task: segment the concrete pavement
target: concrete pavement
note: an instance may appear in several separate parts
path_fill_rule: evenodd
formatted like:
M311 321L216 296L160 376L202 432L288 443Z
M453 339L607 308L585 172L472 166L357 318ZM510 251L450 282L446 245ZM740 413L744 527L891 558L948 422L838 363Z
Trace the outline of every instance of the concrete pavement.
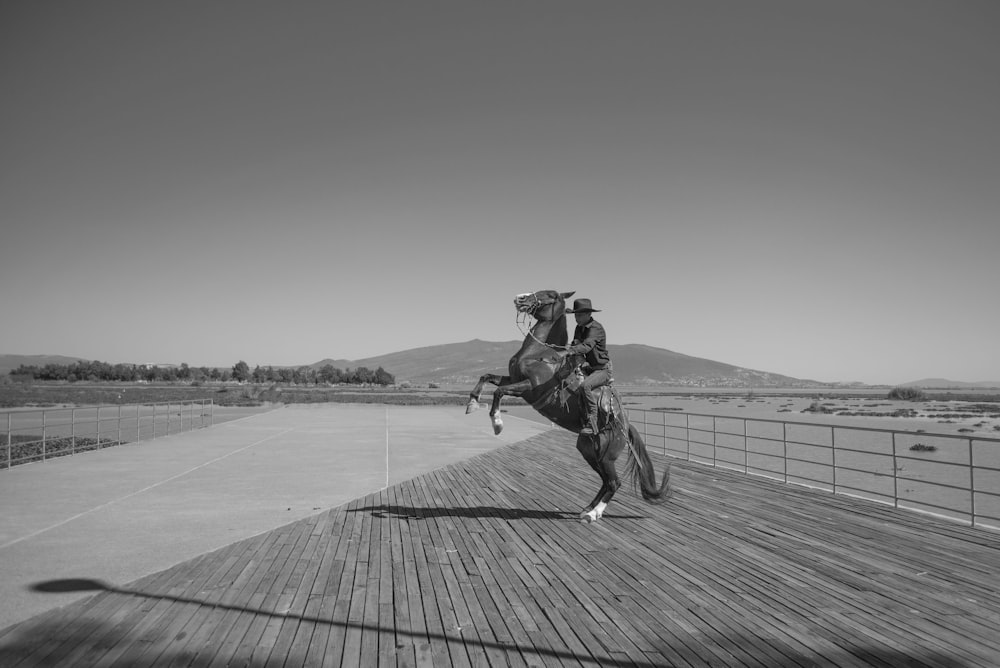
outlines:
M31 586L54 579L91 578L121 585L245 538L256 535L454 462L533 436L549 428L543 423L506 415L504 433L495 437L484 411L466 416L462 407L414 407L361 404L293 405L211 427L132 445L127 445L0 470L0 629L91 594L87 593L38 593Z

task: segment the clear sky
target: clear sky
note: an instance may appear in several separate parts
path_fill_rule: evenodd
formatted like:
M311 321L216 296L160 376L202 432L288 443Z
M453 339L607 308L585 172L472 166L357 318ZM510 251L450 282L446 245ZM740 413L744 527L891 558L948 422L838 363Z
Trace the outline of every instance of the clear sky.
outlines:
M309 2L7 2L0 7L0 354L66 354L110 362L301 365L328 358L355 359L461 340L520 340L512 299L518 293L553 288L593 299L612 344L638 343L799 378L893 384L932 376L967 381L1000 380L1000 267L1000 4L994 0L679 1Z

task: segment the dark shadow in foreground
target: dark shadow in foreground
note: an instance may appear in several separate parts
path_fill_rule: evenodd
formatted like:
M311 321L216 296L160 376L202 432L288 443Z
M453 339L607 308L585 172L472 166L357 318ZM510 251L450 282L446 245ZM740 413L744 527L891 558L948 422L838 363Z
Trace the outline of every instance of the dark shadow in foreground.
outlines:
M102 596L117 595L188 604L220 611L251 614L309 624L357 630L377 634L377 642L391 643L397 656L427 655L436 643L445 643L448 651L480 655L484 651L511 652L521 656L521 660L544 657L586 665L626 665L648 668L673 665L679 655L684 657L683 663L694 665L718 665L721 651L740 666L740 659L726 651L725 647L767 647L767 664L776 668L798 668L818 662L847 666L880 665L936 665L942 668L966 668L969 664L940 652L915 647L909 652L881 646L853 644L848 639L831 655L829 647L822 656L786 644L774 637L716 637L710 626L690 636L682 633L672 640L688 647L684 650L665 641L652 643L641 659L619 653L593 655L553 648L498 641L483 641L459 629L455 633L415 632L400 628L390 629L374 624L337 621L316 617L272 611L181 596L148 593L141 590L114 586L89 577L36 582L30 589L41 593L97 592ZM82 614L70 621L48 621L44 615L7 629L0 648L0 665L67 665L60 659L70 653L80 658L80 650L97 665L108 647L100 645L106 634L125 632L124 642L142 643L141 638L128 639L128 631L108 620L94 619ZM156 663L176 663L189 666L206 664L216 653L218 645L157 649ZM300 646L286 657L274 657L288 665L299 665L311 648ZM270 664L274 658L255 654L243 663L254 668ZM342 646L325 650L344 651ZM353 657L342 657L349 664ZM215 617L216 623L226 623Z

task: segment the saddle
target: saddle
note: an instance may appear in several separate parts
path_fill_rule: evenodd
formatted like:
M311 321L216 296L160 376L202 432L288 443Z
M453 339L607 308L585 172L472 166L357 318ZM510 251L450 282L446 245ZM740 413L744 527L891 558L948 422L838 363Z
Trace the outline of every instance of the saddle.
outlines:
M621 401L611 379L607 384L594 389L594 393L597 399L598 409L598 431L603 432L612 424L613 420L623 425L627 424L624 414ZM578 391L584 377L583 371L577 368L563 381L559 394L562 405L567 407L570 401L576 401L580 403L580 409L585 412L585 408L582 404L584 399L578 395Z

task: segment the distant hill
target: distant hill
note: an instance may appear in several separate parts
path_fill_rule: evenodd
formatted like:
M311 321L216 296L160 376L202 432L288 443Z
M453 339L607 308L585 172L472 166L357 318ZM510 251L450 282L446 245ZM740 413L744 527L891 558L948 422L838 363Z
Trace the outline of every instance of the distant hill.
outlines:
M459 383L476 382L480 376L486 373L502 373L512 355L517 352L521 344L517 341L501 342L489 342L476 339L468 342L438 345L418 348L352 361L342 360L336 361L324 360L309 366L317 369L328 363L338 368L355 368L363 366L373 370L381 367L396 377L397 382L407 381L417 383Z
M82 358L73 357L58 355L22 355L0 354L0 375L6 376L11 371L23 365L28 366L38 366L42 367L48 364L67 365L86 360Z
M991 389L1000 388L1000 381L986 381L972 382L956 381L939 378L928 378L902 384L901 387L916 387L930 389Z
M824 385L816 381L799 379L690 356L664 349L639 344L613 345L608 347L614 364L614 377L618 384L677 385L725 387L816 387ZM398 382L457 384L474 384L481 375L488 373L506 373L508 362L521 346L521 341L493 342L475 339L467 342L422 347L359 360L324 360L309 366L318 368L328 363L338 368L354 368L362 366L372 369L381 367L395 376Z
M323 367L329 365L338 369L354 368L365 365L354 362L350 360L340 359L336 360L327 358L313 364L305 365L311 368L318 370Z

